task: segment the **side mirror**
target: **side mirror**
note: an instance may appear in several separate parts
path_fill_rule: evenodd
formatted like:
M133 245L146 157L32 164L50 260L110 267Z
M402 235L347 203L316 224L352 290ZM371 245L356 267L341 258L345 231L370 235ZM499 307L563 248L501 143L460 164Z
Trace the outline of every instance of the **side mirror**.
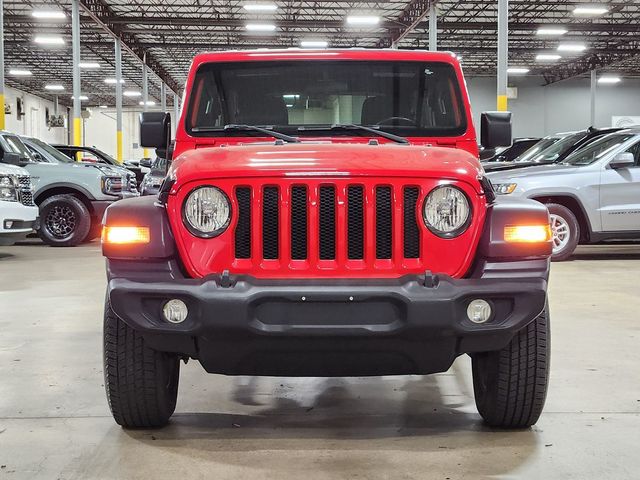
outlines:
M4 152L2 159L3 163L19 166L23 166L27 163L21 155L17 153L11 152Z
M635 158L632 152L623 152L616 155L609 163L610 168L615 169L620 169L633 167L635 164Z
M493 149L497 147L509 147L512 143L512 133L511 112L504 112L493 111L489 112L483 112L481 116L481 145L486 149Z
M147 168L151 168L152 162L153 161L149 158L144 158L140 160L139 165L139 166Z
M170 114L162 112L144 112L140 114L140 146L147 148L166 148L170 141L171 123L171 119Z

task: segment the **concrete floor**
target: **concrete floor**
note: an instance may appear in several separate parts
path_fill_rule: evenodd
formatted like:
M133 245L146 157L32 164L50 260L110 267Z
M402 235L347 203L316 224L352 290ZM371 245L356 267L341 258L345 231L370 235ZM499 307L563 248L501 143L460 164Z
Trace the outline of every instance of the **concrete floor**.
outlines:
M483 428L473 403L469 359L461 357L447 373L429 377L395 377L356 379L316 379L230 378L205 374L195 361L183 367L177 411L170 426L158 431L124 431L113 422L104 396L101 357L101 321L105 276L98 243L71 249L52 249L36 243L0 249L0 479L143 479L147 478L276 479L390 478L415 479L527 478L544 479L640 479L640 246L583 247L573 261L553 265L551 295L553 360L550 391L545 412L537 425L529 431L501 432Z

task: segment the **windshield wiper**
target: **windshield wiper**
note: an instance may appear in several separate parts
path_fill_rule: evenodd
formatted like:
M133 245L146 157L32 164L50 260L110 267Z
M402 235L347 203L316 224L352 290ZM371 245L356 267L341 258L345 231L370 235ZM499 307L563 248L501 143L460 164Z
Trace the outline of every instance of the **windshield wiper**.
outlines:
M283 141L289 143L301 143L298 138L257 126L242 124L228 124L223 127L197 127L193 128L193 132L208 132L229 131L247 131L260 133Z
M365 132L388 139L401 144L410 144L409 140L404 137L398 136L375 128L354 124L334 124L334 125L318 127L299 127L298 132L323 130L326 131L342 130L347 131L352 130L356 130Z

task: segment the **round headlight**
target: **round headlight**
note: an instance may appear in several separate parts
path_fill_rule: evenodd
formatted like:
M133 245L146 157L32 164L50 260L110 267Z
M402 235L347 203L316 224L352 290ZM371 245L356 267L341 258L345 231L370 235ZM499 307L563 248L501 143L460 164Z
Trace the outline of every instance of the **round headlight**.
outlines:
M423 211L423 217L425 224L429 230L438 236L448 238L457 236L464 232L469 224L471 217L471 208L468 200L465 194L459 189L453 186L443 185L432 190L425 199Z
M210 186L203 186L195 189L189 194L183 205L183 218L185 225L190 232L196 236L200 237L209 238L214 237L222 233L227 227L230 222L231 215L230 214L231 210L230 203L227 196L218 188Z

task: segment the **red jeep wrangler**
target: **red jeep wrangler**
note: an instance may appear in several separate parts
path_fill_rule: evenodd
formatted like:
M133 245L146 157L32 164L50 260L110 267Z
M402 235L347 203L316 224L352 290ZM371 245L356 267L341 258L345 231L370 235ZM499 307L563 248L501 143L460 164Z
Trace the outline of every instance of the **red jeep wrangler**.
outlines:
M157 427L165 424L175 410L180 360L197 359L208 372L230 375L309 376L363 376L425 374L447 371L456 357L468 353L472 359L476 405L489 426L526 427L536 422L543 407L547 387L549 359L549 323L546 295L551 240L547 207L531 200L496 199L480 165L469 102L461 67L452 54L393 50L261 50L211 53L197 56L192 64L174 144L170 143L170 118L165 113L149 112L141 115L141 144L174 159L159 195L120 201L108 208L104 217L103 252L107 259L108 284L104 321L104 367L107 396L115 422L126 427ZM509 113L483 113L482 145L489 148L512 143Z

